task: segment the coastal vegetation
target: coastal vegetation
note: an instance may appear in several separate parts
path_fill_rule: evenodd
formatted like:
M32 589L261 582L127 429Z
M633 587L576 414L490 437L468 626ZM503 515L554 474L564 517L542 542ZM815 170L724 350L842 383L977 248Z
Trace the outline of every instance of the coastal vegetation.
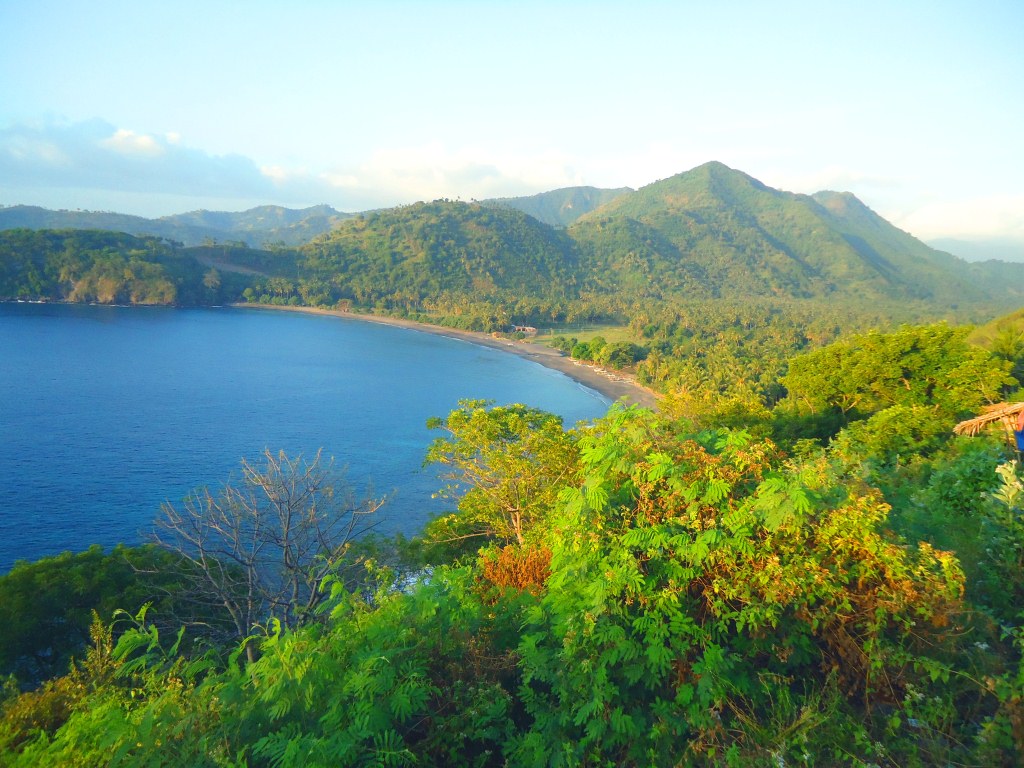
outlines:
M449 509L414 537L354 536L377 502L347 498L345 483L312 462L269 453L236 481L164 508L162 546L89 552L17 565L0 580L0 673L9 675L0 698L0 765L263 765L1014 766L1024 761L1024 476L1006 435L954 436L953 426L995 402L1020 399L1024 353L1018 314L973 329L956 321L990 320L1020 303L1006 266L968 265L918 244L846 194L789 195L715 163L615 198L558 230L509 207L438 201L357 216L304 246L263 250L212 244L189 250L155 239L93 232L5 232L0 292L11 298L129 301L136 281L174 287L173 304L210 299L362 309L495 332L516 325L616 324L616 333L556 334L550 342L574 357L629 371L664 394L656 411L617 404L601 419L571 427L533 406L467 400L427 424L437 436L424 459L439 470Z

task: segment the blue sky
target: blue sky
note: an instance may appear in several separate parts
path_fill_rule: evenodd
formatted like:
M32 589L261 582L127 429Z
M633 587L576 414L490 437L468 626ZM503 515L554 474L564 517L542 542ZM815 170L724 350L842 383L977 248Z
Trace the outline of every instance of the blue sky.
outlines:
M236 210L267 202L297 207L324 202L348 212L442 197L467 199L529 194L565 186L638 187L714 159L789 191L849 190L900 227L920 237L1024 238L1024 3L975 1L809 2L388 2L76 2L0 0L0 202L162 215L200 208Z

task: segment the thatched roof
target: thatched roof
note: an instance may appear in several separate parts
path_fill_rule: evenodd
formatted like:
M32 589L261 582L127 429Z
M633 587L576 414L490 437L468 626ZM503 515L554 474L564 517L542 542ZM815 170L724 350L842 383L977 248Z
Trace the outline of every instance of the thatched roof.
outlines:
M995 422L1002 422L1004 427L1012 431L1018 416L1024 409L1024 402L1010 403L1003 402L987 407L981 415L958 423L954 428L954 433L959 435L976 436L987 426Z

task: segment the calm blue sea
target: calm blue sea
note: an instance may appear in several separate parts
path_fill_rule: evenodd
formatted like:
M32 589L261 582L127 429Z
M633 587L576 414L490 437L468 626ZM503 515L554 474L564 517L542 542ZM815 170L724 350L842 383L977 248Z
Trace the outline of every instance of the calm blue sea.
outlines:
M7 571L16 559L34 559L63 551L143 541L163 501L179 502L193 487L218 485L237 473L241 457L257 458L265 448L310 456L319 448L343 467L354 486L391 494L385 529L414 532L446 506L430 496L439 486L434 472L422 468L423 453L434 435L424 425L429 416L445 416L461 398L487 398L501 403L524 402L562 415L568 425L604 414L609 401L556 372L500 351L434 335L348 319L231 308L199 310L52 305L0 304L0 572Z

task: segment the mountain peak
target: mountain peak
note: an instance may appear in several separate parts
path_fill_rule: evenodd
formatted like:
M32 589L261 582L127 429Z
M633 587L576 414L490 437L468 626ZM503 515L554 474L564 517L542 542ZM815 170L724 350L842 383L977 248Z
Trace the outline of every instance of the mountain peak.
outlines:
M709 161L692 169L646 186L640 189L661 192L673 190L690 194L704 193L716 198L721 197L730 198L738 193L742 194L752 190L777 192L746 173L732 168L719 161Z
M823 190L810 195L814 200L834 214L845 216L853 214L874 213L871 209L852 193L845 191L841 192L829 190Z
M654 183L618 199L580 219L570 232L603 262L603 270L625 283L637 282L660 270L660 283L693 296L694 284L709 287L720 296L739 289L751 295L818 297L850 291L880 299L919 299L954 302L980 298L985 290L959 282L962 270L948 255L938 253L891 225L849 192L826 191L810 196L775 189L716 160Z
M703 172L711 174L734 173L742 173L717 160L710 160L698 166L685 173Z

